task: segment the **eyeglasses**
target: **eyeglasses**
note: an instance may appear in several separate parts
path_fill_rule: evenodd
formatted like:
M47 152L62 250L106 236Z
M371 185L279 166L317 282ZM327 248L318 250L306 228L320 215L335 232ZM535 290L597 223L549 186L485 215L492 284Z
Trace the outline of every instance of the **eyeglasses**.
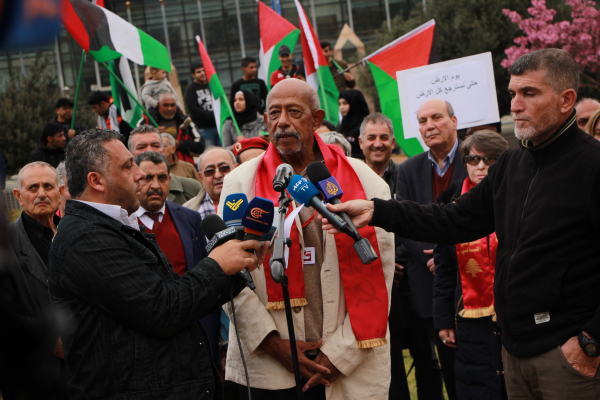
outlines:
M227 164L225 164L218 167L219 172L223 175L228 174L231 170L231 166ZM216 169L212 168L211 169L207 169L203 171L203 175L206 177L211 177L215 175Z
M483 157L475 155L468 155L464 157L464 162L468 164L473 166L477 166L480 162L482 160L483 160L485 165L490 166L495 163L498 159L498 157L491 157L485 156Z

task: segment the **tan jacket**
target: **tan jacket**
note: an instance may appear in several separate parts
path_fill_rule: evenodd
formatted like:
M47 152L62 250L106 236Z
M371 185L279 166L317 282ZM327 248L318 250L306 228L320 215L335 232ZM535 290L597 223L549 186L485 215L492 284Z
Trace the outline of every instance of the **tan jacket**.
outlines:
M389 344L372 349L359 349L354 336L347 311L338 263L335 242L330 234L324 234L324 258L321 275L323 291L323 343L321 350L343 374L339 379L326 389L327 400L342 400L387 399L390 382L390 361L389 328L386 336ZM294 376L277 361L257 348L269 333L276 330L284 340L289 338L284 310L267 310L267 293L263 265L251 273L256 286L255 292L246 288L235 299L236 314L243 348L252 387L273 390L292 388L295 384ZM245 193L250 201L255 195L255 180L258 166L262 156L242 164L225 177L221 199L232 193ZM389 186L363 162L349 158L351 164L359 177L368 199L375 198L390 199ZM394 236L379 228L375 228L388 292L388 311L394 268ZM230 326L226 374L226 379L246 385L245 376L232 322ZM305 340L304 310L293 311L295 334L298 340ZM300 221L296 216L296 222L302 242L302 231ZM224 306L232 321L230 302ZM223 200L217 213L222 216Z

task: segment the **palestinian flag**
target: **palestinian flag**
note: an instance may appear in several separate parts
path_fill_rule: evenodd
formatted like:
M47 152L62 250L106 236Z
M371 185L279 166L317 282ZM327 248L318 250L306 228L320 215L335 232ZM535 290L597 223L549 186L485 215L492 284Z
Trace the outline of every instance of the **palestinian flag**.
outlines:
M287 45L290 49L293 52L300 34L299 30L293 25L280 15L262 2L259 1L258 11L259 17L260 45L259 55L260 67L258 73L258 78L262 79L266 84L268 89L271 90L270 80L271 74L282 65L279 59L279 48L283 45Z
M317 37L299 1L295 0L299 16L301 39L307 81L318 93L321 104L321 108L325 111L325 119L337 126L339 119L339 104L338 102L339 94L328 65Z
M238 134L241 135L239 128L233 114L228 98L216 73L216 71L210 58L199 36L195 36L199 46L200 56L205 69L206 77L210 87L214 114L217 128L222 142L222 131L223 125L228 118L231 118Z
M119 111L122 118L134 129L138 122L142 117L143 111L137 103L111 74L110 80L112 91L113 102ZM108 65L110 69L114 72L125 85L131 94L135 94L137 97L137 92L131 72L129 62L124 56L118 59L111 61ZM138 97L135 98L139 101Z
M165 46L150 36L110 11L84 0L61 0L61 15L63 24L67 30L84 50L92 56L97 62L104 62L118 58L122 56L140 65L147 65L171 72L171 65L169 55Z
M426 23L388 44L365 58L369 63L378 92L382 113L392 119L396 140L403 151L410 157L421 153L427 149L421 137L404 139L396 72L399 71L423 66L441 61L440 53L435 34L435 21L431 20Z

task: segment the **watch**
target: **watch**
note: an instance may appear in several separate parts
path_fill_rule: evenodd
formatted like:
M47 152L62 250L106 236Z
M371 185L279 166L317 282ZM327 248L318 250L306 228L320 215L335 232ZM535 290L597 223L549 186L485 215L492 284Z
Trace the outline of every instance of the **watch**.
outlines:
M600 356L600 345L594 339L587 337L582 331L578 336L578 342L582 349L585 354L592 357L596 357Z

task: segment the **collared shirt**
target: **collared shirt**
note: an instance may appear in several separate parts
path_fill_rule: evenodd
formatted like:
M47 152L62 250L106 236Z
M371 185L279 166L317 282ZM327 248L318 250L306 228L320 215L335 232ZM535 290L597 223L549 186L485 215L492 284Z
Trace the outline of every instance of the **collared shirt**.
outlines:
M145 210L141 205L138 210L134 213L147 228L152 230L154 225L154 220L146 214L150 211ZM159 213L158 222L162 222L164 215L166 206L165 202L162 207L158 212Z
M135 212L130 215L128 215L127 211L117 205L113 205L101 203L90 202L78 200L74 200L81 202L90 206L125 225L135 229L139 231L139 226L137 220L137 216Z
M51 245L54 234L53 230L45 226L24 211L23 210L21 218L28 238L34 248L46 266L48 263L48 258ZM59 224L60 219L58 216L54 215L54 222L55 226Z
M207 192L204 199L200 205L198 211L199 212L202 219L209 215L217 213L215 205L213 201Z
M438 176L443 177L449 167L453 162L455 157L458 146L458 139L456 139L454 144L449 154L444 158L443 163L443 168L440 167L436 161L431 150L428 151L428 157L432 164Z

